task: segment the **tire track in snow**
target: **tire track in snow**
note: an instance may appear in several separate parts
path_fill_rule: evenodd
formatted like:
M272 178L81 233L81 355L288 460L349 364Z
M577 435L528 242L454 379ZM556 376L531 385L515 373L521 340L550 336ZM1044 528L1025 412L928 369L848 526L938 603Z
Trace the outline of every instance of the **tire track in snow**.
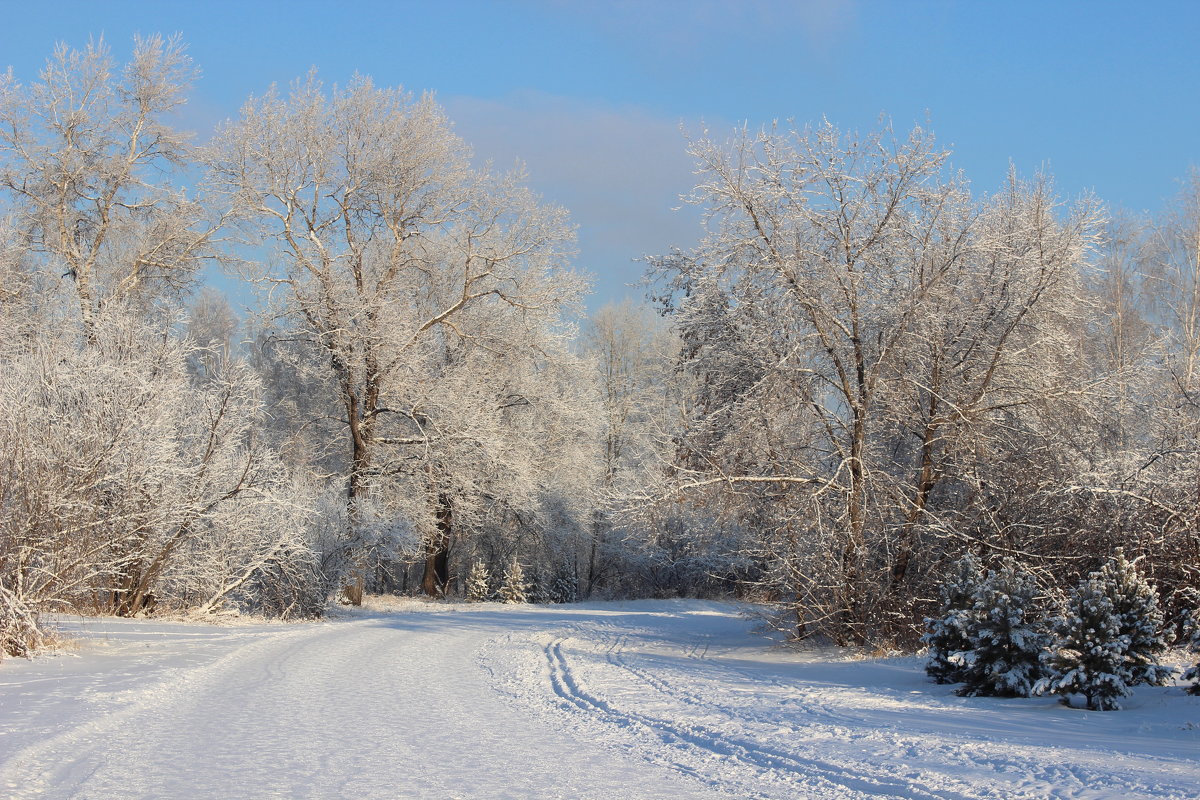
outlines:
M934 771L933 775L957 788L922 789L918 783L905 783L906 797L998 798L1086 798L1095 796L1097 786L1123 785L1129 793L1147 797L1190 797L1188 790L1162 781L1161 770L1170 764L1153 763L1136 770L1144 779L1135 782L1102 768L1069 762L1046 763L1025 755L1021 747L984 737L963 742L944 735L886 733L866 720L830 710L813 695L784 682L739 666L707 661L722 671L779 690L802 706L788 711L819 719L790 724L792 736L803 742L805 730L814 731L840 739L866 739L889 747L912 762L927 762L932 754L944 759L951 768L977 767L983 760L997 774L1020 776L1017 781L988 780L986 786L980 784L985 776L977 774L969 781ZM779 733L783 719L748 708L722 704L712 696L681 688L655 674L653 670L633 665L626 652L633 632L653 639L651 630L623 631L607 622L599 622L589 631L600 635L597 650L602 650L605 662L669 699L699 711L714 713L723 718L721 729L750 722L768 728L767 735ZM847 772L820 759L810 759L793 752L762 746L758 750ZM855 773L875 772L877 764L855 758ZM1078 755L1108 763L1113 755L1081 751ZM707 660L697 656L698 645L684 654L690 659ZM891 780L876 773L875 778L887 784Z
M685 652L686 657L722 674L734 675L759 687L766 686L783 697L775 700L781 714L795 713L796 708L789 708L787 704L796 704L806 717L816 717L828 723L829 728L861 727L864 723L861 718L835 710L820 700L816 692L802 690L794 684L766 674L761 670L754 670L716 660L707 656L710 642L698 643ZM728 716L778 727L779 717L720 704L706 696L675 687L658 678L649 670L632 666L625 656L631 633L620 631L610 623L600 622L594 627L608 631L606 638L612 642L606 650L606 657L614 667L629 672L643 682L667 696L693 706L716 709ZM651 638L653 632L640 628L634 632ZM707 680L726 683L720 676ZM810 723L805 723L806 729L814 726Z
M673 747L697 750L720 757L729 758L756 772L768 771L797 788L819 791L821 797L830 797L829 789L849 790L868 797L905 797L917 800L971 800L971 796L949 791L929 791L910 783L876 775L863 775L821 760L814 759L729 735L702 724L683 725L634 711L619 710L581 685L561 648L567 637L558 637L543 647L549 669L552 689L568 708L599 716L609 723L624 728L646 733ZM697 772L682 765L671 764L687 774L697 776ZM748 797L765 798L773 796L754 793ZM797 787L795 778L805 781ZM810 785L814 778L818 786Z

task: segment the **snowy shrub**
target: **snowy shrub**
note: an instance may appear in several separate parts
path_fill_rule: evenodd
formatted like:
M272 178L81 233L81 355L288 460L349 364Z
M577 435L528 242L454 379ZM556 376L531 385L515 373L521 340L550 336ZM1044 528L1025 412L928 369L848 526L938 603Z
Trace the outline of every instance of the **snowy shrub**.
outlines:
M539 565L534 569L530 584L529 597L531 602L537 604L549 604L553 602L551 588L554 578L553 573Z
M578 580L573 569L565 563L554 575L550 588L550 602L562 604L578 602Z
M476 559L472 565L466 581L466 599L471 602L481 602L491 599L490 575L486 565L481 559Z
M1050 674L1038 684L1038 691L1062 695L1065 703L1074 694L1084 695L1087 708L1094 710L1114 710L1119 708L1119 698L1129 696L1131 687L1141 684L1164 685L1175 670L1159 664L1159 656L1166 650L1168 642L1163 632L1163 616L1158 606L1156 592L1138 573L1135 564L1127 559L1119 548L1101 570L1092 573L1078 585L1069 599L1065 614L1055 624L1055 642L1045 661Z
M308 557L308 552L293 553L282 553L279 558L265 564L257 570L254 577L237 596L237 606L255 614L282 619L309 619L319 617L323 614L327 600L333 588Z
M977 557L968 553L955 562L949 575L940 590L941 602L939 618L925 618L926 632L921 641L928 647L928 659L925 669L927 674L940 684L954 683L962 680L964 671L963 654L971 650L971 644L966 635L964 628L973 605L974 594L983 580L982 567Z
M47 635L39 624L37 613L26 605L18 596L0 583L0 661L6 656L27 657L47 644Z
M1199 602L1188 612L1184 628L1186 637L1185 641L1186 649L1194 660L1184 672L1182 678L1186 681L1192 681L1192 683L1186 690L1189 694L1200 695L1200 598L1194 593L1191 599Z
M563 563L557 568L537 567L534 572L529 593L530 601L537 604L558 604L576 602L578 595L578 582L571 564Z
M1040 675L1039 659L1047 638L1040 626L1030 619L1037 593L1035 578L1011 562L1006 562L998 570L990 571L973 593L971 608L962 612L962 632L970 648L961 654L963 687L957 693L964 696L1026 697L1030 695Z
M514 558L505 573L499 593L499 598L503 603L513 604L526 603L530 602L530 594L531 588L525 576L524 569L518 560Z
M1099 572L1100 579L1104 581L1118 619L1117 635L1125 641L1125 655L1124 666L1127 684L1132 687L1141 684L1160 686L1165 685L1174 673L1174 669L1160 664L1160 658L1167 650L1171 638L1164 630L1164 618L1158 604L1158 593L1139 573L1135 563L1126 559L1122 549L1118 548L1113 556Z
M1109 594L1109 585L1095 573L1081 581L1068 600L1064 616L1055 622L1055 641L1045 660L1049 675L1038 682L1037 692L1063 695L1063 703L1068 704L1071 693L1085 696L1087 708L1093 710L1111 710L1119 708L1117 698L1130 695L1124 667L1126 643L1119 635L1120 620Z

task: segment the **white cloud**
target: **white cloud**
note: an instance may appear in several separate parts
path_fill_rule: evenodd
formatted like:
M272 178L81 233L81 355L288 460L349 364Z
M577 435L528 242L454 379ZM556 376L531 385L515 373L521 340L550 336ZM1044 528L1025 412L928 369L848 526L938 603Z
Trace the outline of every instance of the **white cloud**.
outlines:
M580 230L579 266L597 276L595 305L627 295L639 298L641 290L624 287L640 279L645 265L630 260L694 243L700 230L695 210L671 211L681 205L679 196L693 188L692 166L679 120L663 118L639 108L621 108L533 92L520 92L497 100L466 97L440 97L458 131L475 150L477 156L505 169L518 160L526 165L531 186L549 200L567 207Z

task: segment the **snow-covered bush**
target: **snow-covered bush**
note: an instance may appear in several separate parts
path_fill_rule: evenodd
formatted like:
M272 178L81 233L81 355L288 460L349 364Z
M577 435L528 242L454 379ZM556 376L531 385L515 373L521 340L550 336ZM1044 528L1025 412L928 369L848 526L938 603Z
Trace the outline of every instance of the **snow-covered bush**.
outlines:
M1187 612L1187 617L1184 625L1186 649L1194 660L1186 669L1182 676L1183 680L1193 682L1186 690L1189 694L1200 695L1200 593L1193 593L1192 599L1198 603Z
M554 575L549 591L550 602L562 604L567 603L575 603L578 599L578 580L572 568L568 565L564 564Z
M476 559L472 564L471 568L466 580L466 599L471 602L481 602L491 599L490 575L486 565L482 559Z
M353 542L347 541L348 525L346 504L340 487L320 487L314 483L297 481L295 485L297 508L304 507L308 513L294 521L295 530L290 537L281 537L277 548L257 567L251 579L230 594L231 605L249 612L277 618L311 618L321 616L328 600L344 582L348 570Z
M505 572L499 593L499 598L502 602L510 604L530 603L529 595L531 588L525 576L524 568L518 560L514 558Z
M189 340L172 337L160 327L112 310L93 325L91 343L82 349L71 335L44 335L29 346L0 353L0 440L21 458L0 458L0 483L8 487L0 520L0 559L19 576L23 599L32 604L95 608L126 615L149 613L157 607L213 609L269 572L287 571L313 559L304 532L313 494L294 485L278 453L262 445L259 431L267 422L258 378L244 363L228 362L200 377L189 372L188 359L197 352Z
M540 604L548 604L553 603L551 588L554 578L553 574L550 570L539 564L533 570L530 582L529 598L531 603Z
M1031 694L1040 676L1040 656L1048 637L1037 622L1035 604L1038 588L1034 577L1009 560L997 570L991 570L973 594L971 608L962 612L962 632L970 647L961 655L963 687L957 693L964 696L1026 697Z
M1119 708L1118 698L1130 695L1124 667L1126 643L1119 635L1120 619L1115 610L1108 583L1094 574L1081 581L1068 599L1064 615L1056 621L1054 643L1044 662L1050 674L1038 682L1037 692L1063 695L1063 703L1069 704L1069 695L1083 694L1088 710L1111 710Z
M1087 708L1094 710L1114 710L1119 708L1119 698L1129 696L1131 687L1141 684L1164 685L1175 670L1158 663L1168 644L1155 590L1139 575L1135 564L1126 559L1122 550L1118 549L1105 566L1079 583L1069 599L1065 613L1055 624L1055 641L1045 661L1050 674L1039 683L1038 691L1062 695L1067 704L1072 694L1084 695Z
M977 557L969 553L955 562L949 575L940 588L940 617L925 619L926 632L921 641L928 647L928 658L925 669L927 674L940 684L955 683L962 680L964 671L963 654L971 650L971 645L964 630L970 612L973 607L974 595L983 579L982 566Z
M7 656L20 657L28 657L46 644L47 637L39 622L37 613L26 605L17 595L0 583L0 660Z
M1142 684L1158 686L1165 685L1174 673L1174 669L1160 664L1160 658L1166 651L1172 638L1164 629L1164 618L1158 604L1158 593L1139 573L1136 564L1126 558L1122 549L1118 548L1098 574L1107 585L1114 611L1118 618L1118 634L1125 642L1125 659L1126 681L1130 687Z

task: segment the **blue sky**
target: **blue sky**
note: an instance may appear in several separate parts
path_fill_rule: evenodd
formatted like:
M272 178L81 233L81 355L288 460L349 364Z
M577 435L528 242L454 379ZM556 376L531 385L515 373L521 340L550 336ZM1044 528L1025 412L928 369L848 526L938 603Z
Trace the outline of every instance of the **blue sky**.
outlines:
M519 159L527 165L532 187L571 210L580 234L579 266L597 276L592 306L641 291L627 287L643 270L632 258L693 243L698 229L694 213L672 211L693 179L681 129L722 135L744 121L754 126L792 118L801 123L827 118L841 127L870 128L886 113L899 129L930 120L941 142L954 150L954 161L981 191L998 186L1010 163L1026 174L1044 166L1067 197L1091 190L1112 206L1154 211L1177 190L1177 181L1200 162L1200 2L954 2L839 0L804 2L669 0L442 2L222 2L5 2L0 30L0 66L11 65L20 81L32 80L57 40L76 46L101 33L123 59L135 33L182 33L202 73L185 120L202 135L273 82L286 83L316 66L326 82L343 82L357 71L383 84L435 92L477 154L505 167Z

